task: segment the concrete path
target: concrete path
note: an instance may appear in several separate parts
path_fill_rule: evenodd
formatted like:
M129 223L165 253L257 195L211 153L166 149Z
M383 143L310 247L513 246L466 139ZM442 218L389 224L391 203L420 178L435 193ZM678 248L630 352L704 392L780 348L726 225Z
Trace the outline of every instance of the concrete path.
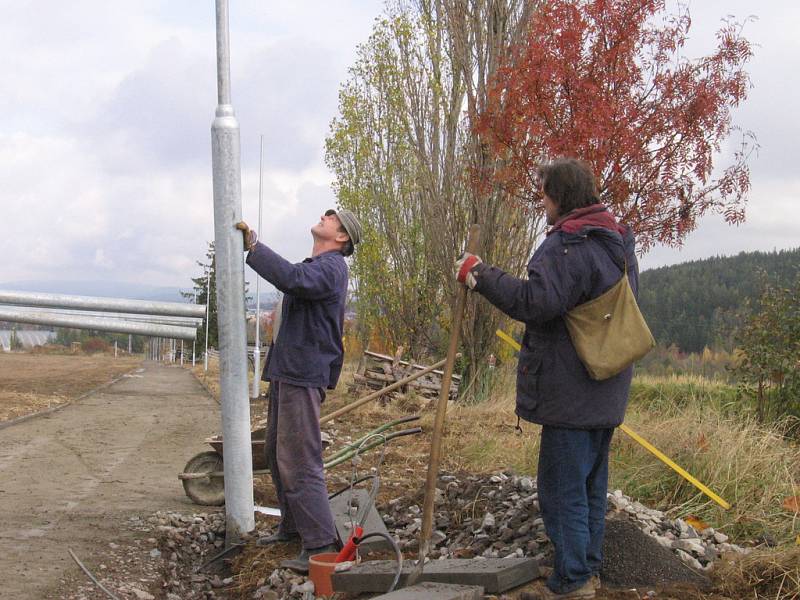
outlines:
M158 510L174 510L191 513L202 509L189 503L176 476L190 457L206 449L203 439L221 429L219 407L187 370L145 362L144 370L55 413L0 430L0 597L21 600L63 597L58 593L64 579L80 571L68 554L68 546L80 557L92 557L113 542L125 545L135 533L124 525L133 516L146 517Z

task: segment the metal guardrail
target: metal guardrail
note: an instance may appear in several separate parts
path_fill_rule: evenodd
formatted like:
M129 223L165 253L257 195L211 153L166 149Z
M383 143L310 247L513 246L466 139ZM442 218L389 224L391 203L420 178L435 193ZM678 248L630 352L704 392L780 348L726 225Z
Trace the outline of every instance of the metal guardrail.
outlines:
M193 327L185 327L145 322L140 322L100 317L74 316L53 313L29 311L14 309L0 308L0 321L23 323L80 329L86 329L167 338L193 340L196 336L197 330Z
M206 305L172 302L151 301L57 294L0 290L0 304L31 307L60 308L66 308L95 311L170 316L196 317L201 318L205 317Z

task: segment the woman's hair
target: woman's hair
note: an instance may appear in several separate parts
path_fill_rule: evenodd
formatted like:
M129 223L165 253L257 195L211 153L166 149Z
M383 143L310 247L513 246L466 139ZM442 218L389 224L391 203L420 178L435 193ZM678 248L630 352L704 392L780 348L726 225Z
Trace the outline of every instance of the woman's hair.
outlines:
M565 215L575 209L591 205L600 202L597 183L589 165L584 161L573 158L559 158L539 166L537 170L538 177L541 182L543 192L558 205L560 215Z

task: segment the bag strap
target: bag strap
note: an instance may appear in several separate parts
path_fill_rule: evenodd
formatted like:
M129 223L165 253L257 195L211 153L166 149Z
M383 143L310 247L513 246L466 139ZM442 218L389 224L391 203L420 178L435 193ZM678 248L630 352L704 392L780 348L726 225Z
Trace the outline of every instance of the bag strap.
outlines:
M619 265L616 258L606 244L599 242L598 243L608 255L611 259L614 264L619 268ZM628 269L627 254L623 246L623 260L622 275L627 277Z

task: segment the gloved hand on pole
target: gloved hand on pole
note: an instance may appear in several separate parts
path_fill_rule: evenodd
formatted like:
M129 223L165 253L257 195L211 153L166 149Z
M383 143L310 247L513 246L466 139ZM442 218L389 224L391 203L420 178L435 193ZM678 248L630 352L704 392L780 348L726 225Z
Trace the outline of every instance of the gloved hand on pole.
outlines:
M255 246L258 240L258 236L257 232L249 227L245 221L241 221L236 224L236 228L242 231L243 235L243 250L247 252L251 251Z
M465 251L455 262L455 276L457 281L467 286L470 291L474 289L477 283L473 270L482 263L481 257Z

